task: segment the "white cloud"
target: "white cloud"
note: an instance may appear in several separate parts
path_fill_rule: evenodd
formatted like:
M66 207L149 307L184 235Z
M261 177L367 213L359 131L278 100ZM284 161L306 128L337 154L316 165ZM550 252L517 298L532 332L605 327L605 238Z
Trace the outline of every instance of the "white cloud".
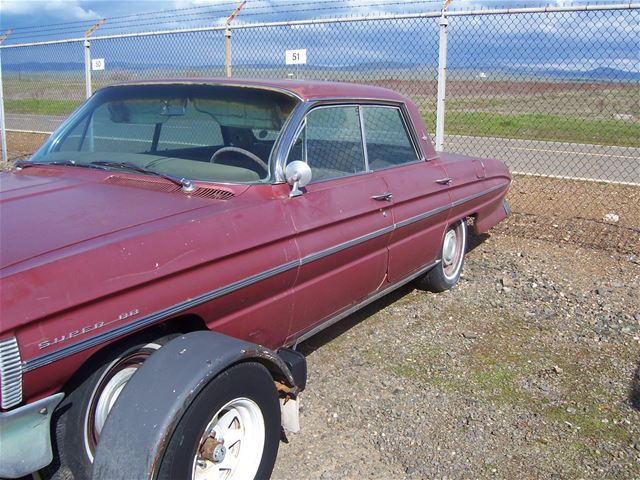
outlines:
M81 5L82 0L2 0L2 13L6 15L14 15L18 16L39 14L43 12L54 17L72 20L88 20L100 17L98 13Z

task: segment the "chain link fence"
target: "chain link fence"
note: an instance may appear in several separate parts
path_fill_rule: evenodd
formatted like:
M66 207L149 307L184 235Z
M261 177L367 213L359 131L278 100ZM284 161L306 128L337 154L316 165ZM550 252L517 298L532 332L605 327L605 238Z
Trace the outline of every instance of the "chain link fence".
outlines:
M511 225L571 241L578 238L609 244L637 253L640 247L640 4L575 8L465 11L447 12L448 26L443 25L439 13L234 25L231 31L233 76L246 77L318 79L372 84L397 90L411 97L418 105L430 133L436 132L438 96L438 70L444 68L439 52L443 33L447 39L445 101L443 149L469 155L499 158L508 164L515 178L510 197L516 216ZM6 131L49 132L85 98L84 38L69 41L0 47ZM117 82L152 78L219 77L225 74L224 27L99 37L90 39L90 58L104 59L105 69L90 71L92 90ZM285 65L285 50L307 48L308 62L303 65ZM29 153L29 148L13 148L9 142L11 156Z

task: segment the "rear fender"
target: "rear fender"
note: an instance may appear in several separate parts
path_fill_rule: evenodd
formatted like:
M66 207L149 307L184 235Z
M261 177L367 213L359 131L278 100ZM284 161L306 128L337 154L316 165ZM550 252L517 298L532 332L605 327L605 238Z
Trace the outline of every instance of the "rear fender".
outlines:
M474 226L475 233L478 235L484 233L497 224L508 217L511 213L510 207L506 199L500 199L493 202L488 206L478 212L475 219Z
M102 431L93 466L93 479L152 479L156 477L164 451L177 424L200 391L216 376L231 366L244 361L255 361L264 364L277 382L286 386L287 395L295 398L299 390L289 370L281 358L274 352L264 347L214 332L198 331L178 337L153 354L138 370L124 388L109 415Z

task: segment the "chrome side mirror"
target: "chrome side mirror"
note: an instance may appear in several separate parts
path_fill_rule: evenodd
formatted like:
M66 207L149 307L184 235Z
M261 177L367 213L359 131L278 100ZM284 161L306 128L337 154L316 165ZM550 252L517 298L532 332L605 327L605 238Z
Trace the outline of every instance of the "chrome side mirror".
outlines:
M286 166L285 173L285 177L288 184L292 187L289 196L290 198L298 196L303 193L300 189L309 184L312 178L312 172L307 163L298 160L290 163Z

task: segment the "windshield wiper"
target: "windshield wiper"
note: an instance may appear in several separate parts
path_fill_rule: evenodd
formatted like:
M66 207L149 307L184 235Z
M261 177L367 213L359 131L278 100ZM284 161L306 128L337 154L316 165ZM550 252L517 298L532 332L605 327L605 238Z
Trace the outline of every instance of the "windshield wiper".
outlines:
M77 163L71 160L51 161L52 162L38 161L23 160L19 160L14 162L14 166L21 169L26 168L37 166L47 166L52 165L59 166L63 166L82 167L87 168L104 169L97 165L87 164L81 163Z
M154 175L168 180L181 187L183 192L189 193L194 191L195 187L192 181L185 178L180 178L159 172L155 170L136 165L128 162L106 161L94 161L89 164L100 167L110 167L130 170L141 173Z

